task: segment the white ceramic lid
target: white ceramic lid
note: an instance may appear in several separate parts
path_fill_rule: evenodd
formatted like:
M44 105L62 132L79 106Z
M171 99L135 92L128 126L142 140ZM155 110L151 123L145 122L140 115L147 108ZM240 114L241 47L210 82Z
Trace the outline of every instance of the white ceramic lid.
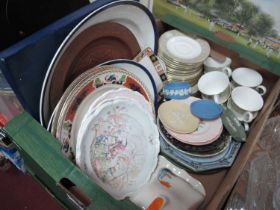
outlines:
M208 95L214 95L222 93L229 85L229 81L228 77L225 73L216 71L215 71L204 74L199 80L198 83L198 88L201 93Z
M242 109L248 111L259 111L263 106L264 102L262 97L258 92L253 89L246 87L236 87L232 92L232 99L234 103Z
M255 87L259 85L263 82L263 78L262 78L261 74L254 70L249 68L241 67L242 68L237 68L237 69L233 71L232 75L232 79L239 85L249 87Z

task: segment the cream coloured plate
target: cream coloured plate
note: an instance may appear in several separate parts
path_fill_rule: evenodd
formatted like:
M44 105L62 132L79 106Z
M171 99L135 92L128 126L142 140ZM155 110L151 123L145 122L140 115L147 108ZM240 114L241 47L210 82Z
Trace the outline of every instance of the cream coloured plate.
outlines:
M198 128L200 120L191 113L190 110L189 106L182 102L173 100L174 101L163 102L165 103L161 104L158 110L158 115L161 121L164 125L164 126L173 131L177 133L184 133L184 134L193 132Z

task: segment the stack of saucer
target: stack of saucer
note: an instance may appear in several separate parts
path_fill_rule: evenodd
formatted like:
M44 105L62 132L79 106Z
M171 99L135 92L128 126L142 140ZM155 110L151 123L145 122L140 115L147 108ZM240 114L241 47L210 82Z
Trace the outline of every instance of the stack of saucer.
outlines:
M239 150L241 143L234 140L223 128L221 117L223 110L221 106L208 100L203 100L191 96L183 100L174 100L162 103L158 110L158 116L157 123L160 134L161 150L162 153L179 164L184 166L194 172L202 172L231 166Z
M186 35L176 30L168 31L161 36L159 40L159 55L161 59L165 62L167 69L167 76L169 81L187 81L193 86L196 84L203 72L203 63L205 59L209 56L210 52L210 47L208 43L204 40L198 38L194 38Z

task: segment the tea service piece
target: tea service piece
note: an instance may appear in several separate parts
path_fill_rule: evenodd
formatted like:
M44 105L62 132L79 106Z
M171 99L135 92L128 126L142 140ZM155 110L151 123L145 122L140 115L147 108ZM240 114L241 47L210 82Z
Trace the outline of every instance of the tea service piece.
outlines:
M171 100L173 101L168 101L161 104L158 110L158 115L163 124L168 128L173 131L177 133L191 133L195 131L198 128L199 124L199 119L193 115L191 114L189 106L188 106L184 103L180 101Z
M214 71L219 71L224 73L227 74L228 77L230 77L232 73L232 69L230 68L231 60L230 58L226 57L225 61L222 63L218 61L211 57L208 57L204 62L204 72L206 73Z
M159 159L157 167L153 173L149 182L139 189L137 192L130 196L130 200L140 207L144 209L151 209L157 205L155 204L160 204L162 210L175 209L173 210L190 209L194 209L198 208L203 201L206 195L205 189L201 183L197 180L191 176L184 170L176 166L172 163L162 156L159 156Z
M205 40L189 36L177 30L170 30L161 35L159 42L159 57L165 62L166 66L167 78L169 82L185 81L188 82L193 86L197 84L197 82L203 71L203 61L209 56L210 52L210 46Z
M210 48L209 44L205 41L201 39L188 36L177 30L173 30L165 32L162 36L161 36L159 41L160 43L160 48L162 48L162 51L166 54L168 58L176 58L176 60L182 63L194 64L203 62L209 55L210 53Z
M201 93L202 97L202 98L207 99L214 100L217 104L221 104L226 102L230 96L231 92L230 82L229 79L225 73L216 71L215 71L204 74L199 80L198 83L198 88Z
M228 107L235 113L237 113L237 118L242 121L246 122L250 122L256 117L257 113L263 106L264 102L262 96L256 91L250 88L241 86L242 87L237 87L233 89L231 96L231 100L228 101Z
M244 67L240 67L236 69L235 69L232 74L232 84L233 88L240 86L242 86L249 87L254 89L262 95L264 95L265 94L267 90L265 86L261 85L263 81L263 79L260 73L259 73L255 70L248 68Z
M159 149L159 136L157 128L151 116L141 107L135 102L121 99L106 102L101 105L83 121L78 134L76 150L76 164L100 186L112 196L116 199L123 199L136 191L141 187L148 182L157 165Z

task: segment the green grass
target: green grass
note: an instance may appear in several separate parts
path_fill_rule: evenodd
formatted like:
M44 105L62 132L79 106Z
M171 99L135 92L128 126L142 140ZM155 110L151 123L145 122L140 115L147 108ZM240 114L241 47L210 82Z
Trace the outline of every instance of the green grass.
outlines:
M154 5L154 14L155 14L159 17L163 16L167 12L171 14L175 14L179 17L185 20L187 20L197 25L206 29L209 29L209 25L208 20L199 16L199 13L189 8L185 9L181 7L177 7L173 4L169 3L165 0L155 0ZM264 56L266 56L266 51L260 46L256 46L256 48L251 47L253 46L248 46L248 41L249 40L244 37L240 36L237 37L236 33L235 33L220 26L216 24L212 31L216 32L220 31L227 34L228 34L234 38L235 42L263 55ZM280 58L277 57L277 53L273 52L270 57L269 59L271 59L277 62L279 62Z

